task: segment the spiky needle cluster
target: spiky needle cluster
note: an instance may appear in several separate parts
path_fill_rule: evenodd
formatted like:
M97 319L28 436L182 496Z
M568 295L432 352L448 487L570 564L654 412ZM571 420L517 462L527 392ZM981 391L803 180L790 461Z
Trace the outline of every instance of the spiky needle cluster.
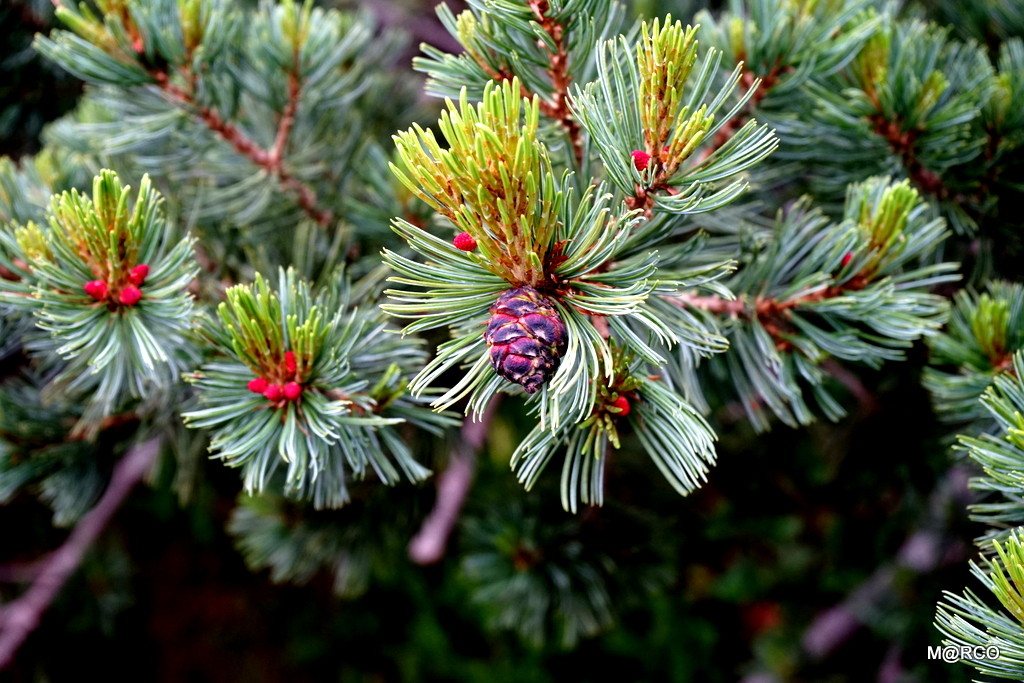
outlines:
M1000 374L1014 372L1013 358L1024 348L1024 288L1018 283L991 281L982 292L965 290L955 295L949 321L943 333L929 339L930 365L925 370L921 381L931 394L934 406L940 418L951 422L970 420L988 421L990 413L979 400Z
M53 197L46 226L31 222L12 231L0 230L0 249L7 254L7 269L16 277L0 280L0 295L16 309L31 312L47 336L38 336L29 345L38 355L62 359L64 366L53 385L53 390L92 394L80 429L93 434L97 421L125 403L128 396L143 398L173 385L187 358L188 336L192 314L192 298L186 289L197 272L190 236L180 237L162 211L162 199L145 176L133 203L132 192L113 171L104 171L94 180L91 197L73 190Z
M275 471L286 469L282 489L288 496L312 500L316 507L339 507L348 500L347 478L363 478L370 469L386 484L395 484L402 476L415 482L424 478L429 472L417 463L406 443L392 430L405 421L436 432L451 419L426 410L405 393L405 378L423 356L415 341L388 334L376 315L348 307L347 283L340 273L316 296L292 269L280 271L277 291L259 274L252 285L238 285L227 290L227 300L218 307L218 322L208 321L203 332L226 359L208 364L186 378L198 387L200 407L183 414L189 427L215 429L210 451L231 466L241 467L248 492L259 492L274 483Z
M401 165L392 165L393 170L406 187L476 241L480 257L478 262L515 285L538 286L545 278L544 262L554 244L552 239L558 219L555 209L556 184L545 146L535 144L539 122L539 104L536 99L524 101L520 96L518 80L487 86L482 101L474 108L464 92L457 108L450 100L437 125L449 146L446 150L439 145L433 133L417 125L395 136Z

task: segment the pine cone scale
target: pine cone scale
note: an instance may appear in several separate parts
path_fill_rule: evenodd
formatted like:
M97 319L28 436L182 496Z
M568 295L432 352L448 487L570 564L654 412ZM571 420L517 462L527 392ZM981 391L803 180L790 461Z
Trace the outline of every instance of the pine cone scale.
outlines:
M503 293L490 309L491 317L484 334L493 367L499 375L522 386L528 394L536 392L556 372L567 343L566 328L552 302L531 287L522 286Z

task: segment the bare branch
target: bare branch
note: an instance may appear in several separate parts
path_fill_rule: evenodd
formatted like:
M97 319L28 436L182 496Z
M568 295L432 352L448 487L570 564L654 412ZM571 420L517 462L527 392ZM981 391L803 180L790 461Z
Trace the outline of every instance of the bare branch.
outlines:
M927 516L919 528L909 535L899 550L895 562L881 566L849 595L843 602L820 613L805 632L802 640L803 650L812 660L819 661L829 656L843 645L868 622L869 615L878 613L880 604L892 593L893 585L899 574L911 573L924 574L953 563L962 562L969 553L970 547L958 539L949 537L947 514L948 509L964 509L974 497L968 487L969 473L966 467L954 466L930 496Z
M29 589L16 600L2 607L0 613L0 670L7 668L26 639L38 625L42 616L69 578L79 566L85 554L136 485L142 480L157 458L161 443L159 438L154 438L132 448L116 466L107 489L95 507L82 517L63 544L42 561Z
M476 455L482 447L489 427L502 395L497 393L488 405L480 422L467 421L463 423L460 442L451 454L448 466L437 478L437 495L434 508L425 520L420 530L409 544L409 555L414 562L421 565L437 563L444 555L447 543L473 480L476 466Z

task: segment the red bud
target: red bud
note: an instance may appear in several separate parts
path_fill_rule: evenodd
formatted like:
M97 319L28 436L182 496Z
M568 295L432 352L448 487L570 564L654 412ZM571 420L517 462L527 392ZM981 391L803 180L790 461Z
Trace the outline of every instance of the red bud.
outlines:
M274 384L268 386L263 393L264 397L271 402L277 402L281 400L284 394L281 386Z
M295 355L293 351L286 351L284 354L284 367L285 371L288 376L294 376L297 369L297 364Z
M634 166L638 172L642 172L647 169L651 156L651 155L643 151L637 150L631 153Z
M89 296L98 301L103 300L108 296L108 288L106 283L101 280L94 280L86 283L83 287L84 290Z
M257 377L250 381L247 386L252 393L263 394L267 390L268 386L267 380L261 377Z
M130 269L128 276L130 282L135 285L142 285L149 273L149 266L145 264L140 264Z
M849 264L853 257L853 253L846 253L842 258L841 263L841 267L845 268Z
M618 416L623 417L630 413L631 407L628 399L624 396L619 396L611 405L619 409Z
M131 306L137 303L142 297L142 293L140 289L133 285L127 285L121 292L119 298L120 303L124 305Z
M283 389L284 396L290 401L296 401L301 395L303 391L303 387L298 383L294 381L286 383Z
M467 232L462 232L455 236L453 243L456 248L465 251L472 251L476 249L477 245L475 238Z

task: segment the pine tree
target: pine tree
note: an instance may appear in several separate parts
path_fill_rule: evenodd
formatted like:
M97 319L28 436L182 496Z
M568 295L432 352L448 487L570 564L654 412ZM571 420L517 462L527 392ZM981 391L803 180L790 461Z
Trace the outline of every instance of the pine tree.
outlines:
M637 18L611 0L473 0L458 14L441 4L437 17L462 50L425 46L413 62L434 102L426 104L394 59L404 38L360 15L287 0L253 6L229 0L97 0L94 5L54 2L61 27L35 40L37 53L87 84L75 109L49 126L37 156L0 162L0 359L6 359L0 392L0 502L33 495L51 507L54 525L96 529L148 471L187 506L203 483L206 458L239 470L241 493L227 527L252 570L269 568L272 580L304 583L327 571L339 596L359 596L407 550L416 563L438 562L460 523L459 575L490 628L568 647L609 627L637 594L659 591L678 562L671 527L636 500L614 500L613 478L649 461L642 487L687 496L714 477L719 437L738 418L756 432L843 419L860 387L856 373L893 367L927 344L931 365L921 377L941 418L973 433L959 442L985 473L972 484L987 497L972 510L995 530L978 540L987 558L973 570L1013 619L969 592L940 604L937 624L950 643L998 647L999 656L972 662L985 675L1024 677L1020 516L1024 295L1014 277L1024 165L1024 14L1013 3L937 4L932 14L863 0L734 0L722 11ZM494 483L500 502L469 488L482 454L503 454L524 491ZM32 629L0 616L0 669ZM422 482L438 469L435 508L424 516ZM630 534L664 549L636 553Z

